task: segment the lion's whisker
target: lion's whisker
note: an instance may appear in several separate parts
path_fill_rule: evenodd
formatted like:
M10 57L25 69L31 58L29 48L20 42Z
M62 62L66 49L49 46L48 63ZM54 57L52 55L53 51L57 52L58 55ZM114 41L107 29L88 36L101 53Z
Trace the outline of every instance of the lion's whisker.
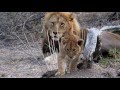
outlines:
M58 50L60 50L60 37L58 35L58 42L59 46ZM57 32L58 34L58 30L57 28Z
M50 54L52 54L51 49L52 49L50 45L51 44L50 41L48 33L47 34L48 38L48 42L49 46Z
M55 54L55 48L54 37L53 38L53 48ZM52 34L53 36L53 31Z
M50 45L51 45L51 44L48 33L47 31L48 40L50 53L52 56L52 50L51 52L52 48ZM52 71L53 66L51 65L52 66L51 69Z
M55 55L55 47L54 36L53 37L53 44L52 42L53 46L53 52ZM55 60L56 58L54 55L53 58L54 59L53 61L55 64ZM52 34L53 36L53 31ZM54 66L54 65L53 64L53 66Z

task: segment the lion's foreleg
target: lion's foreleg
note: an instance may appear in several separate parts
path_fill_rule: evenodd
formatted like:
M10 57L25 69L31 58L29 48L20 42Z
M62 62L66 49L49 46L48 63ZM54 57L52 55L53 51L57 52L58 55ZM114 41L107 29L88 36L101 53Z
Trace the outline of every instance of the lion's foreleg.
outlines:
M58 73L57 71L56 75L64 75L65 73L66 67L65 64L66 66L65 60L62 56L61 58L61 55L58 55Z

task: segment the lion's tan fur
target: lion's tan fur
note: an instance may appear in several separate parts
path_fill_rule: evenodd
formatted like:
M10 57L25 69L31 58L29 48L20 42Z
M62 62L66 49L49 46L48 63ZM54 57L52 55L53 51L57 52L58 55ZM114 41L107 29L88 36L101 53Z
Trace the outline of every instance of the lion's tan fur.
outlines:
M49 42L49 41L55 41L59 41L61 37L62 37L68 33L69 33L70 28L72 27L74 29L72 29L74 34L78 36L80 35L80 27L78 22L74 13L70 12L46 12L44 19L43 28L44 26L43 31L44 29L43 36L43 42L42 47L44 47L43 50L44 52L44 56L47 51L48 53L48 49L46 50L45 48L44 50L45 46L45 44L49 44ZM65 27L61 29L60 26L59 26L61 22L65 23ZM53 36L53 32L57 32L57 39L54 38L55 34ZM58 52L59 50L58 46L60 46L56 44L55 47L56 48L58 49ZM51 26L52 22L56 23L54 24L56 25ZM48 42L48 37L49 39L49 40ZM55 19L56 21L53 20ZM59 27L57 27L58 25Z
M60 46L61 45L60 51L58 55L58 70L57 74L59 75L63 75L66 73L64 72L70 73L72 71L76 71L77 69L77 64L79 63L81 54L82 52L82 48L84 41L82 39L81 40L79 36L72 34L74 33L70 33L66 35L64 35L66 36L62 38L61 42Z
M80 33L80 26L76 18L75 14L74 14L71 12L48 12L45 14L44 23L44 31L45 35L44 38L47 38L46 33L47 29L45 28L46 26L46 24L53 15L57 15L56 16L60 15L60 16L65 18L67 22L70 22L68 23L73 24L74 32L75 34L79 35ZM70 19L71 19L71 20L70 21Z

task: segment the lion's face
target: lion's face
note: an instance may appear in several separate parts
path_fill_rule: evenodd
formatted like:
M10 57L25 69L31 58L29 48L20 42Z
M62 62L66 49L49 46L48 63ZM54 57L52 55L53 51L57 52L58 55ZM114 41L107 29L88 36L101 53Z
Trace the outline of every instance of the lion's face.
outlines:
M62 38L63 47L65 51L65 52L70 59L74 59L79 55L82 53L82 46L84 41L82 39L78 39L72 36L70 36L66 38Z
M70 23L69 20L62 15L60 14L53 14L46 23L46 26L50 36L51 36L52 39L56 41L57 39L58 41L60 37L61 38L64 33L68 30L69 30L71 26L70 27Z

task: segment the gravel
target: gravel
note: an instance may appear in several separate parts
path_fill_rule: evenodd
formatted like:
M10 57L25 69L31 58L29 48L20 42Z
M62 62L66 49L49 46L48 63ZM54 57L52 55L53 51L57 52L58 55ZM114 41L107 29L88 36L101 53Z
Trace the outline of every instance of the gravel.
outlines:
M50 56L44 59L43 60L42 54L40 58L39 56L39 52L38 54L37 50L34 50L34 57L31 56L33 55L29 55L29 56L24 52L29 53L29 50L19 51L21 50L14 51L14 49L12 50L6 49L2 48L4 49L0 49L0 77L3 78L41 78L41 77L45 72L50 71L57 69L57 62L55 58L54 61L50 58L53 58L56 54ZM99 65L99 63L94 63L92 68L90 69L83 69L76 72L73 72L69 74L67 74L61 77L53 77L56 78L114 78L119 77L118 75L120 70L119 69L118 64L115 65L118 65L114 67L110 67L104 68ZM35 56L36 58L36 59L34 58Z

